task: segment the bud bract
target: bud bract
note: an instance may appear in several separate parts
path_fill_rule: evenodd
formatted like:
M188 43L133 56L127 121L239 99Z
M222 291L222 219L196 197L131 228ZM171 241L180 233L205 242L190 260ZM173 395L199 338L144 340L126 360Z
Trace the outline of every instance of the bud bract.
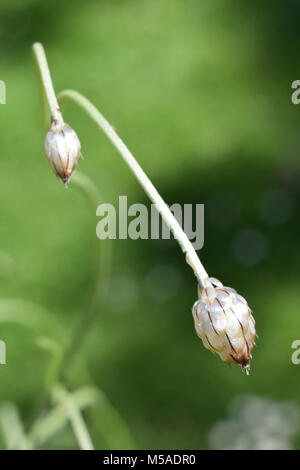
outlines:
M252 313L245 299L241 296L233 289L228 287L224 287L221 282L213 278L208 278L207 287L200 292L200 297L195 303L192 310L195 324L196 333L201 338L203 343L206 348L219 355L221 359L228 363L238 363L248 375L250 366L251 353L256 336L255 323Z

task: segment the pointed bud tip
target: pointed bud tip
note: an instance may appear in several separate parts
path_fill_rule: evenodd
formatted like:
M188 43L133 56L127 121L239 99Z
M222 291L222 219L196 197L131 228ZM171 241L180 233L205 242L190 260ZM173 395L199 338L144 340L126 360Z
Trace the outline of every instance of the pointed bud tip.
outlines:
M61 180L63 183L65 188L69 188L68 187L70 180L70 175L62 174L63 175L58 175L58 176Z

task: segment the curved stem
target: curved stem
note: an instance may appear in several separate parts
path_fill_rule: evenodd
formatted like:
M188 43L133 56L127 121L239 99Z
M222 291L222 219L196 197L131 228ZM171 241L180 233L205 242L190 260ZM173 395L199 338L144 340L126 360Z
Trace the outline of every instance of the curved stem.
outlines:
M106 244L106 250L101 250L99 242L96 246L96 263L93 290L86 309L83 313L67 350L64 356L58 372L61 374L66 366L68 364L82 344L87 333L96 316L99 300L105 295L108 284L106 281L110 256L110 249ZM38 72L38 80L42 88L43 104L43 109L46 127L46 131L49 126L48 109L50 109L50 118L56 120L63 120L58 101L55 94L45 53L43 46L39 43L33 44L33 51ZM100 196L96 187L88 177L81 174L73 175L73 182L87 197L94 211L98 205L100 200Z
M67 99L71 100L81 107L107 136L123 158L126 163L134 174L150 199L154 204L161 215L164 221L170 229L177 240L183 252L186 256L187 263L191 266L200 285L204 288L207 284L208 275L201 262L193 246L187 236L154 186L125 144L117 134L114 129L95 106L86 98L81 94L72 90L65 90L58 94L58 99L61 104Z
M59 107L55 93L47 61L45 54L44 49L41 43L33 43L33 51L36 63L40 76L40 80L43 85L44 91L49 107L51 120L60 120L62 119Z

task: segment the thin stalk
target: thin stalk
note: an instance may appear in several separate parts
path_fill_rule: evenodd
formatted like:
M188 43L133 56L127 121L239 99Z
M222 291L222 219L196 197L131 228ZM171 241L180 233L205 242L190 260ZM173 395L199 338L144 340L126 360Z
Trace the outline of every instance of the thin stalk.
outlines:
M105 250L101 248L99 242L95 246L95 267L92 291L86 308L81 316L59 368L58 375L61 376L68 365L82 345L83 341L87 334L96 317L100 299L104 297L107 292L111 251L109 244L107 242ZM41 43L35 43L32 47L38 73L38 81L42 90L43 112L47 131L49 127L49 115L48 110L50 110L50 119L63 121L58 101L54 89L44 49ZM98 190L94 184L87 176L78 173L73 175L72 182L84 193L94 212L101 199Z
M41 43L33 43L33 51L36 63L39 73L40 77L40 81L43 85L44 91L49 107L51 121L59 121L62 119L61 114L56 96L53 85L50 73L44 49Z
M65 353L59 361L55 364L55 368L51 377L51 383L56 382L65 372L67 367L81 346L97 314L100 299L104 297L107 291L108 283L107 281L110 263L110 246L106 245L106 250L102 250L99 243L96 243L95 268L92 292L89 298L88 304L81 317ZM46 130L49 128L49 110L50 112L50 120L64 123L57 99L55 94L47 61L43 47L40 43L34 43L33 49L40 87L42 91L42 98L44 119ZM79 411L67 393L63 393L74 433L81 449L94 449L83 419ZM100 199L97 189L91 180L86 176L78 174L74 176L72 181L84 192L94 211L98 205ZM47 405L49 394L42 399L43 407Z
M114 129L95 106L86 98L78 92L71 90L65 90L59 94L59 99L60 103L67 99L72 100L83 109L107 136L119 152L161 215L163 219L177 240L186 258L187 263L191 266L198 281L200 286L203 288L210 284L208 280L208 275L189 239L152 183L135 159L123 141L117 134ZM43 47L40 43L34 43L33 48L34 54L40 74L40 78L44 88L49 107L52 120L62 120L61 114L57 99L54 90L47 61Z
M107 136L118 151L139 182L142 187L161 215L164 221L170 229L186 257L187 263L191 266L198 281L202 288L206 287L209 283L208 279L208 275L201 262L193 246L187 236L150 180L120 137L117 134L115 130L100 112L88 99L78 92L73 90L65 90L58 94L58 99L61 105L66 100L70 100L74 102L85 111L88 115Z

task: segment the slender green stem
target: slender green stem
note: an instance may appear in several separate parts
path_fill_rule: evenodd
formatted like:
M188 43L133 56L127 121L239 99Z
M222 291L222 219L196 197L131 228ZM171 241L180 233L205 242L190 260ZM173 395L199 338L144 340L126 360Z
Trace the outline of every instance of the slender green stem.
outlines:
M105 250L100 247L99 241L95 246L96 250L95 257L95 264L93 286L87 307L83 313L65 354L59 370L59 375L61 375L82 345L83 341L96 317L100 299L104 297L106 293L108 285L109 267L111 254L110 245L106 243ZM38 80L42 88L43 104L43 108L47 130L49 125L48 112L49 108L50 114L51 119L62 120L62 117L58 101L55 94L48 65L44 49L41 43L35 43L33 46L33 51L38 72ZM98 205L101 198L96 187L88 177L78 173L73 176L72 181L86 196L94 212Z
M68 366L82 345L84 340L97 314L100 299L104 297L107 291L108 283L110 260L110 246L106 243L105 250L101 250L99 241L95 239L96 247L94 278L92 292L89 298L88 304L80 319L70 342L69 346L61 357L54 358L52 363L51 374L48 378L48 382L52 384L65 374ZM46 127L47 131L49 127L49 118L48 109L50 112L50 117L51 121L59 121L63 124L63 120L57 99L54 90L48 65L43 46L39 43L34 43L33 49L38 75L38 80L42 90L43 106ZM67 401L73 426L74 431L82 448L93 448L88 436L83 419L69 400ZM84 192L94 211L98 205L100 200L99 194L96 187L87 176L76 174L72 180L74 184ZM48 396L44 396L42 402L44 406L47 404Z
M67 99L72 100L83 109L107 136L119 152L161 215L163 219L174 235L186 257L187 263L191 266L198 281L201 287L205 287L209 284L208 275L201 262L192 244L176 219L171 212L169 208L125 144L116 133L114 129L95 106L86 98L78 92L71 90L65 90L59 94L59 99L60 103ZM40 73L40 77L44 87L45 92L48 102L52 119L62 119L59 106L55 94L43 46L39 43L33 44L33 50Z
M125 144L117 134L114 129L95 106L86 98L81 94L73 90L65 90L58 94L58 99L61 104L66 100L71 100L81 107L106 135L121 155L149 197L156 207L163 219L174 235L186 257L186 261L192 268L200 285L204 287L209 284L208 275L201 262L193 246L187 236L154 186Z
M48 65L43 46L39 43L33 43L33 51L37 67L39 71L40 81L43 85L45 94L49 107L51 120L57 121L62 119L61 114L57 100L52 81Z

